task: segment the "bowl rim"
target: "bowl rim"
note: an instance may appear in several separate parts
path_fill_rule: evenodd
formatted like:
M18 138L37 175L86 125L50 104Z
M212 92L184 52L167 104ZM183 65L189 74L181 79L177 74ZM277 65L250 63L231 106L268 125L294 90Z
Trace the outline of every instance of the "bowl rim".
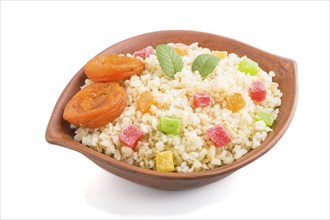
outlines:
M294 81L296 89L294 96L294 101L289 115L283 126L279 128L277 135L272 138L267 145L264 144L267 139L261 143L261 146L248 152L249 157L242 157L227 165L223 165L216 168L203 171L188 173L166 172L162 172L127 164L126 162L117 160L112 157L96 151L76 141L67 139L63 139L60 134L64 132L61 128L55 128L57 124L62 123L61 120L64 120L59 112L64 109L65 103L63 103L63 99L68 95L67 93L74 83L84 72L84 67L81 68L73 77L66 86L59 98L55 106L47 127L45 135L47 142L74 150L83 154L90 159L94 159L100 162L105 162L109 165L115 168L128 171L140 175L152 176L158 178L175 179L179 179L183 180L187 179L201 179L210 178L216 176L228 174L245 166L257 159L274 147L284 134L288 128L294 116L297 104L298 96L298 89L297 66L294 60L272 54L242 42L230 38L215 34L205 32L189 30L162 30L160 31L150 32L143 34L134 36L114 44L95 55L98 56L112 48L117 48L124 44L140 38L149 37L154 35L173 34L183 33L186 34L196 34L208 36L214 36L218 38L227 40L244 47L248 47L262 53L292 65L295 81Z

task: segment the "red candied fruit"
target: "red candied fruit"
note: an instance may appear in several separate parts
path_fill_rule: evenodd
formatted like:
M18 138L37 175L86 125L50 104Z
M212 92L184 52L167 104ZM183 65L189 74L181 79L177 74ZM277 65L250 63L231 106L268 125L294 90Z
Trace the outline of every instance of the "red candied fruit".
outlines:
M222 125L219 124L207 130L207 133L214 144L218 147L220 147L225 145L231 142L231 138L228 133Z
M120 136L119 134L119 139L126 145L134 149L137 144L137 143L141 138L143 134L144 133L133 125L131 124L122 130Z
M137 56L142 58L145 59L151 55L155 54L155 51L153 47L149 46L145 48L135 52L133 54L134 57L138 57Z
M266 87L265 82L261 81L257 81L253 82L249 90L249 93L252 100L256 102L261 102L265 100L266 96Z
M194 94L193 101L194 105L198 107L203 107L210 106L211 104L211 95L207 93L201 92L202 93L198 93Z

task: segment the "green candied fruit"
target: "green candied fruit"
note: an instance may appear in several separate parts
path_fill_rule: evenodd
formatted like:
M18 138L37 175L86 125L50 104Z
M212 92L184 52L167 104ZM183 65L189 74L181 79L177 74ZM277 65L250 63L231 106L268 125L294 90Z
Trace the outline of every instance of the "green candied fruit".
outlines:
M272 126L275 119L274 118L271 113L270 113L263 111L259 110L259 112L258 110L255 116L255 120L259 121L260 120L264 121L266 125L270 127L271 126Z
M238 69L240 72L244 72L246 74L250 73L251 76L253 76L257 74L260 70L260 68L256 62L248 58L246 58L242 60L239 64Z
M176 135L179 134L180 130L180 119L174 116L161 116L160 119L159 130L167 134L172 134Z

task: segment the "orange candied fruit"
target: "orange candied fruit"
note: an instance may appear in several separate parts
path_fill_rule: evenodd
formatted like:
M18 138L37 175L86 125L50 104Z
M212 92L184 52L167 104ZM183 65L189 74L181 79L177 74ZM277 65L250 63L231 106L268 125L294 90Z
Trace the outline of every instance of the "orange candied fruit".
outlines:
M150 109L151 105L155 104L156 102L151 92L147 90L143 92L142 92L138 98L137 102L137 106L139 110L143 113L145 113Z
M188 54L188 46L184 44L180 43L178 43L174 45L174 49L178 52L180 56L184 56Z
M226 97L227 104L227 108L231 110L233 112L237 112L241 110L241 109L245 107L246 103L243 97L240 93L234 93L233 95Z

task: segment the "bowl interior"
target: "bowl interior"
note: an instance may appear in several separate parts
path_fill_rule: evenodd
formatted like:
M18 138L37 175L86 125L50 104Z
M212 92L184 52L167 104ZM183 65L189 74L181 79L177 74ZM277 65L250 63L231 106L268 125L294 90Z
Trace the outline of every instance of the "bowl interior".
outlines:
M154 171L132 166L95 151L73 140L74 133L67 122L62 117L64 108L66 104L70 99L80 88L84 83L86 78L83 67L78 72L67 85L58 100L49 122L46 133L46 138L48 142L69 148L85 155L98 164L103 164L118 169L141 175L150 175L163 178L172 178L181 179L202 178L228 174L246 165L261 156L273 147L282 136L288 127L293 117L297 102L297 73L295 61L271 54L241 42L228 38L217 35L207 33L192 31L173 30L169 31L162 31L149 33L130 38L114 45L106 49L97 55L103 55L111 53L131 53L150 45L154 47L163 43L179 43L190 44L195 42L199 42L199 46L206 47L215 50L225 50L229 53L233 52L240 56L245 55L259 63L261 68L267 72L273 70L275 73L274 81L279 84L279 88L283 93L281 106L279 115L273 126L273 131L269 133L265 141L256 149L251 151L241 158L228 165L217 168L212 170L188 174L180 173L169 173Z

